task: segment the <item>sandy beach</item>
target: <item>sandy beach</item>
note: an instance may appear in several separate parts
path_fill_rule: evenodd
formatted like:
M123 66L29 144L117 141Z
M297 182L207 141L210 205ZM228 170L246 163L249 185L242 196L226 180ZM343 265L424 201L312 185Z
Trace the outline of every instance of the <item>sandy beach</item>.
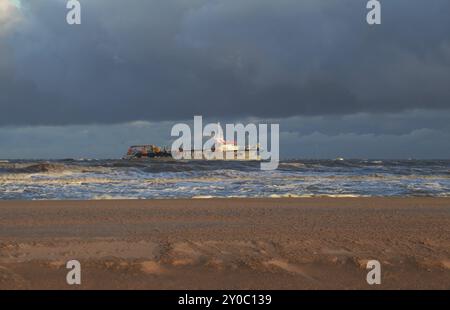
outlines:
M148 200L48 201L0 201L0 289L406 289L450 289L450 198L296 198L292 199L216 199ZM82 268L82 285L70 287L66 282L66 262L73 259L80 261ZM375 259L382 265L382 285L369 286L366 281L366 262Z

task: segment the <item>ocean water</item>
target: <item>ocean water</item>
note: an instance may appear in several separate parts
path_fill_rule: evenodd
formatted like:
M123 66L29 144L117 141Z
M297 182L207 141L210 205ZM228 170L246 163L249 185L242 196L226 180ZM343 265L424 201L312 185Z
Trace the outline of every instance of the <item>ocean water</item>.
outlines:
M272 171L261 171L259 162L144 160L133 161L119 160L93 160L9 161L0 161L0 200L79 199L135 199L158 198L198 198L221 197L292 197L325 196L339 197L352 196L386 196L390 197L419 196L450 197L450 160L292 160L280 162L278 170Z

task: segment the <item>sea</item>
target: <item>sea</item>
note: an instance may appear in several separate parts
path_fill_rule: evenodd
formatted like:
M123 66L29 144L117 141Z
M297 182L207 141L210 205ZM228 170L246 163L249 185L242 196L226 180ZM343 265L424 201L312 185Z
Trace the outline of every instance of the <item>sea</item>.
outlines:
M83 200L106 199L137 199L259 197L269 198L290 197L450 197L450 160L364 160L360 159L346 160L282 160L277 170L269 171L261 171L259 162L243 161L183 161L147 159L135 160L64 159L66 160L0 160L0 200Z

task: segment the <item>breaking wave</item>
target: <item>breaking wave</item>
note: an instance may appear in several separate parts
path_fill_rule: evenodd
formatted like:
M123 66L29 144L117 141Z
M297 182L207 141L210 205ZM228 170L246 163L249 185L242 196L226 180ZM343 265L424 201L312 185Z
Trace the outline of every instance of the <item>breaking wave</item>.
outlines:
M276 171L261 171L259 162L213 161L136 160L134 161L116 160L65 159L56 161L0 161L0 199L139 199L240 197L265 197L269 198L326 196L333 197L388 196L419 196L450 197L450 161L425 161L407 160L403 161L375 160L298 160L282 161Z

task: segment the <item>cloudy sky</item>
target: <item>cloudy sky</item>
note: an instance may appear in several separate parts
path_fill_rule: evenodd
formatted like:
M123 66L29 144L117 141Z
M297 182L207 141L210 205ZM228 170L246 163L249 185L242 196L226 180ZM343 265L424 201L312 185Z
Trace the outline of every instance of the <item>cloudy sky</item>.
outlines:
M66 0L0 0L0 158L70 158L75 157L108 158L121 156L128 145L138 143L171 144L170 130L173 124L192 120L194 115L203 115L206 121L281 123L281 156L286 157L321 158L348 157L375 158L450 158L450 0L382 0L382 25L376 26L366 25L366 0L82 0L82 25L70 26L66 23Z

